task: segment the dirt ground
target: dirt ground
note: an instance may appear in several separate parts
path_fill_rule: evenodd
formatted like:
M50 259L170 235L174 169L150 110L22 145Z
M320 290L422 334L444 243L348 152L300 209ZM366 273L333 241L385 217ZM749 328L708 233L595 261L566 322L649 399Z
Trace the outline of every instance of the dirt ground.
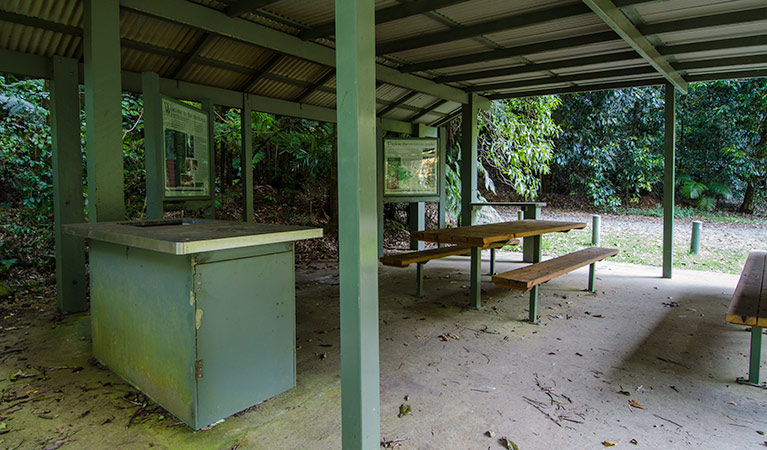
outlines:
M694 448L739 449L765 446L767 391L734 383L735 377L747 374L749 333L724 321L724 315L738 276L676 269L673 280L661 279L659 268L607 262L599 264L596 295L583 292L588 276L585 268L549 282L540 289L541 326L526 324L527 294L499 289L483 278L483 308L467 308L468 260L453 258L428 263L425 297L413 297L415 269L379 268L381 399L381 431L386 449L505 449L504 437L522 449L597 448L616 441L615 448ZM147 449L340 449L340 395L338 274L336 262L301 263L297 269L297 387L204 431L192 431L90 358L89 318L86 314L61 318L54 316L50 302L1 320L0 365L4 376L0 384L0 449ZM501 253L498 271L517 267L518 254ZM403 404L413 412L399 417Z

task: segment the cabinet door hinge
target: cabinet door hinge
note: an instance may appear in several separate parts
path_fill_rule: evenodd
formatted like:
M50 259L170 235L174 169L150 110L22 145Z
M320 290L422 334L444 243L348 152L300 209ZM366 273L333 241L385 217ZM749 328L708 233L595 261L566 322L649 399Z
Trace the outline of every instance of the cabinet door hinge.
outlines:
M196 378L200 380L203 376L203 361L201 360L196 360L195 363L195 370Z

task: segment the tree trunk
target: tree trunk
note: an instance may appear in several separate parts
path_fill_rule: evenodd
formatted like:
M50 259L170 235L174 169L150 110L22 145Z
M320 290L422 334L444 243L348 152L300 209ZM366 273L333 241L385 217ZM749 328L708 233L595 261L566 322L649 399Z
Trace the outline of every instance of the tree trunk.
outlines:
M747 183L747 187L744 195L744 199L739 209L740 212L749 214L753 213L753 202L755 194L756 188L755 184L751 179Z

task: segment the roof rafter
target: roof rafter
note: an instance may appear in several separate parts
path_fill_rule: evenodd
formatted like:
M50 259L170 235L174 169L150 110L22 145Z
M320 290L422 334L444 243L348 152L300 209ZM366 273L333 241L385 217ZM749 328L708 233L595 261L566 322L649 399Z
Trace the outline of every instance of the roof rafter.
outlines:
M230 17L240 16L245 13L254 11L258 9L269 5L279 0L238 0L226 7L223 11Z
M377 114L378 116L382 116L386 114L395 109L409 100L416 96L419 93L412 91L402 96L397 100L391 103L379 112Z
M153 0L120 0L121 6L142 13L190 26L274 51L331 67L335 67L335 51L330 48L310 42L306 42L296 37L262 25L238 18L231 18L219 11L184 0L167 0L160 2ZM380 64L376 64L376 78L389 84L413 90L460 103L468 102L468 94L459 89L435 83L430 80L403 73L396 69ZM487 99L481 99L484 105Z
M314 82L297 96L293 101L297 103L301 103L305 99L332 78L334 77L336 72L335 69L330 69L321 77Z
M684 79L656 49L628 18L609 0L582 0L590 8L611 28L619 35L657 71L674 86L683 93L687 93L687 83Z
M205 33L198 41L190 52L185 57L177 69L173 73L171 76L172 79L177 79L182 76L191 66L199 56L200 52L211 43L216 36L210 33Z
M281 61L284 56L280 54L275 54L263 65L242 85L240 90L244 92L250 92L255 86L259 80Z
M380 24L385 23L447 7L456 4L464 2L469 0L416 0L410 2L397 5L382 9L375 12L375 23ZM334 35L335 31L335 22L330 22L302 32L298 35L301 39L308 40L328 37Z
M406 65L401 68L403 73L410 73L436 69L490 61L528 54L592 44L620 39L618 35L612 31L607 31L570 38L565 38L542 42L471 54L428 61Z
M435 109L447 102L446 100L439 100L421 110L415 114L404 120L407 122L412 122L422 117L427 114L431 113Z
M498 90L513 89L525 87L581 81L597 78L607 78L629 76L643 75L655 73L655 70L651 67L644 66L640 67L581 73L576 74L523 80L519 81L503 82L484 85L471 86L466 88L466 92L480 92L494 90Z
M637 30L644 35L652 35L683 30L688 30L720 26L738 24L754 21L767 20L767 8L758 8L749 10L690 18L670 21L653 24L640 24L636 25Z

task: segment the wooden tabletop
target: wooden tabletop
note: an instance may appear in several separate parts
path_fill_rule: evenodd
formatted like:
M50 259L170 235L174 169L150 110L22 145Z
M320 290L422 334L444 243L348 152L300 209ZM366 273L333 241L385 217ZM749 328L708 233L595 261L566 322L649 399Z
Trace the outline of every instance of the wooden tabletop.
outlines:
M523 220L498 223L432 230L415 231L411 233L411 237L418 240L432 242L487 248L492 243L516 238L534 236L552 232L564 232L574 229L581 229L586 227L587 223L541 220Z

